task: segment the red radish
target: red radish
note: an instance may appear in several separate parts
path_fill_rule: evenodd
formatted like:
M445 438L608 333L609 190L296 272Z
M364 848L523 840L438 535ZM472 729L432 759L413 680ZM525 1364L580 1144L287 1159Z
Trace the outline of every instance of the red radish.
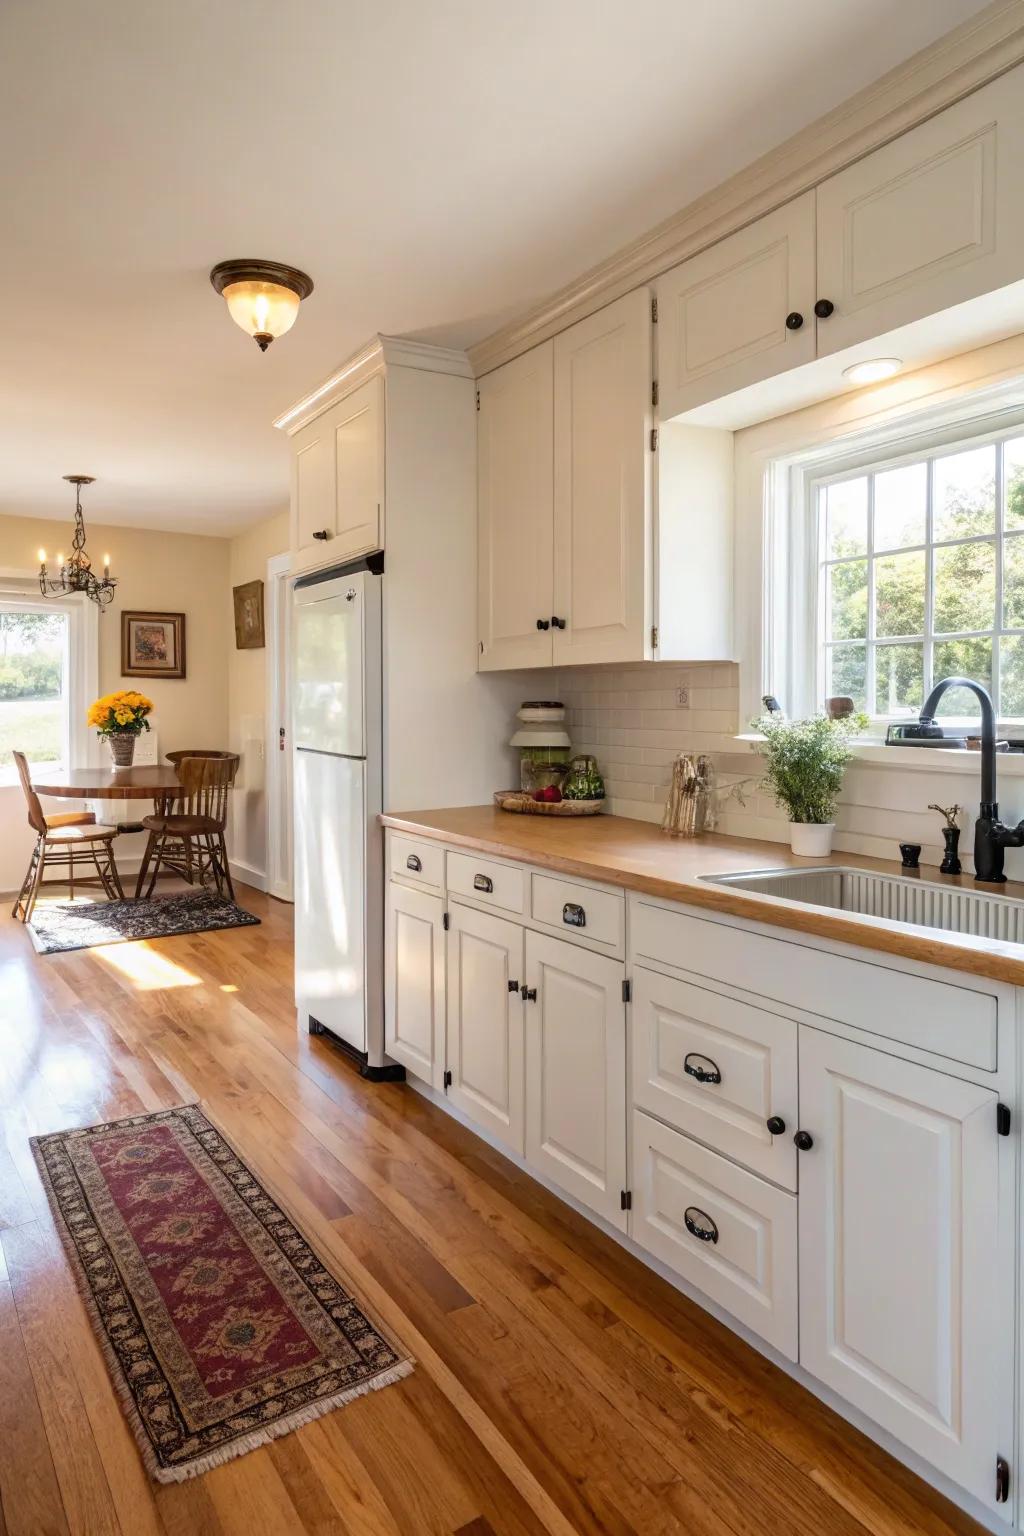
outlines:
M550 785L539 789L534 792L533 797L535 801L545 803L559 803L563 798L560 789L555 785Z

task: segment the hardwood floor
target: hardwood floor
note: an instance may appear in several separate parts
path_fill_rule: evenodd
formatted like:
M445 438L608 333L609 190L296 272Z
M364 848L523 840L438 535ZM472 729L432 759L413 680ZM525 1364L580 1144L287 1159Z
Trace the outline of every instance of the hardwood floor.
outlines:
M402 1085L366 1086L328 1043L297 1033L291 993L291 909L243 887L238 895L264 926L39 958L19 924L0 924L0 1536L276 1536L281 1533L351 1536L669 1536L865 1536L947 1536L980 1528L491 1149ZM189 1483L159 1488L146 1478L62 1253L26 1142L31 1134L200 1099L319 1245L409 1347L418 1362L413 1376Z

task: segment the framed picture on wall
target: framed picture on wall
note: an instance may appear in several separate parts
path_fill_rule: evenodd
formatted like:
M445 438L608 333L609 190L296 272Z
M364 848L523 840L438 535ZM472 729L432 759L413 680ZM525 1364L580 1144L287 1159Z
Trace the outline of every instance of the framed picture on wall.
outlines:
M182 679L186 676L185 630L185 613L174 613L123 611L121 617L121 674L128 677Z
M257 579L233 588L235 639L237 649L263 648L265 644L264 615L264 582Z

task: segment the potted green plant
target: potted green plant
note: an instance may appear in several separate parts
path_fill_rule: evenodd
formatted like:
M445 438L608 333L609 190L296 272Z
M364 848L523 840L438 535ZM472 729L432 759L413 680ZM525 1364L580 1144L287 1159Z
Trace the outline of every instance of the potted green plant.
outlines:
M763 738L759 748L765 763L764 783L789 816L791 850L800 857L823 857L831 853L835 812L846 767L851 758L851 740L864 726L862 715L835 721L823 715L790 722L771 714L754 723Z

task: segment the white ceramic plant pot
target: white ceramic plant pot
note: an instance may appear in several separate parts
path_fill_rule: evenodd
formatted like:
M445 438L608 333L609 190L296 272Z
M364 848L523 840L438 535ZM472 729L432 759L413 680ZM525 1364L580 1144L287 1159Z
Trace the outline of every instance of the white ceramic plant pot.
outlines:
M797 856L819 858L827 856L831 853L835 823L822 824L791 822L789 823L791 851Z

